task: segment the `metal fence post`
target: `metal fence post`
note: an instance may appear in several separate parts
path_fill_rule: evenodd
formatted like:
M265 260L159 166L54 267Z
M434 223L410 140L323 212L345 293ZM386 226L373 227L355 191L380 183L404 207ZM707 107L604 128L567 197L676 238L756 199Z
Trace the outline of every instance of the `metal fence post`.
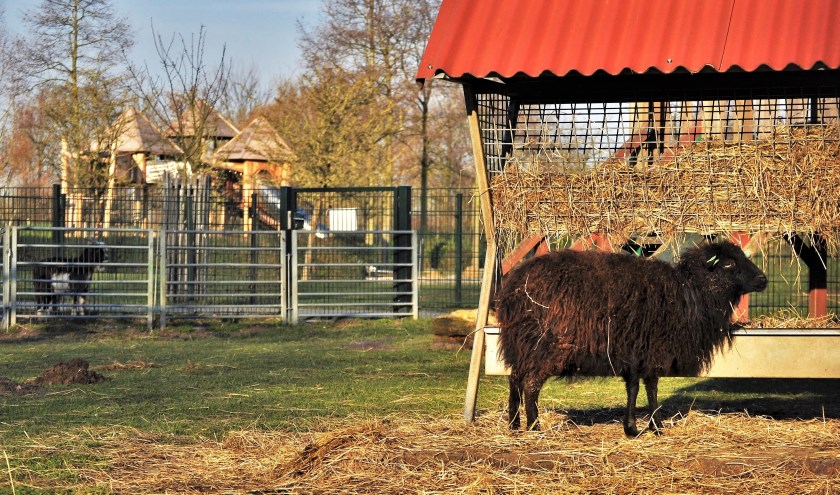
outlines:
M154 243L154 231L150 229L146 233L148 242L147 247L147 326L150 333L153 329L155 294L155 283L154 272L155 264L154 260L155 256Z
M420 276L419 269L418 242L418 235L416 231L412 231L411 236L412 249L411 253L412 263L412 307L413 319L419 319L419 280Z
M455 244L454 248L455 252L454 275L455 304L459 306L462 304L462 283L463 261L463 193L457 193L455 198L456 202L455 207Z
M64 214L62 202L62 193L60 184L54 184L52 191L52 227L57 228L52 231L52 241L55 246L53 250L55 258L62 256L62 251L64 232L61 228L64 227Z
M411 285L412 269L411 265L412 261L411 249L412 245L412 236L409 232L411 228L411 186L399 186L396 191L395 198L394 230L403 232L394 234L394 259L394 290L398 293L404 293L409 292ZM394 297L394 302L406 303L405 307L396 307L397 311L410 309L411 295L399 294Z
M298 291L298 269L297 254L298 236L301 231L291 231L291 255L288 261L291 273L290 276L291 281L289 295L291 301L290 324L297 324L298 320L298 299L297 295Z
M288 278L288 265L286 261L286 249L285 251L287 232L281 229L278 233L280 238L280 244L283 248L279 253L280 276L281 286L280 294L281 302L281 321L285 323L289 322L288 305L289 301L288 296L289 289Z
M295 214L297 210L296 201L296 195L294 189L289 186L282 186L280 189L280 200L279 209L280 213L279 224L281 235L281 245L283 249L281 253L281 290L282 298L281 303L283 314L283 320L288 323L290 319L290 310L289 305L292 301L291 292L292 286L291 271L289 268L292 262L292 232L295 228Z
M258 204L257 204L259 196L257 192L253 192L251 195L251 206L250 245L251 249L250 256L250 260L252 265L251 270L251 281L255 283L250 284L251 296L251 304L256 304L257 283L256 285L257 273L256 266L258 262L258 253L257 249L258 245L257 231L259 226L258 213Z
M159 292L160 330L164 329L166 325L167 286L166 232L166 228L161 228L158 235L158 247L159 251L158 258Z
M9 315L9 327L16 325L16 309L17 287L17 259L18 227L13 225L11 232L11 248L9 252L9 256L6 260L9 265L9 303L8 307Z
M2 268L3 272L2 275L3 279L2 283L3 297L3 304L2 325L4 330L7 331L10 329L9 298L10 294L9 287L10 282L9 278L10 272L10 236L11 228L8 224L3 230L2 262L3 264Z
M192 188L188 188L185 201L186 238L186 258L187 266L186 270L187 274L186 286L187 292L190 296L187 300L194 302L194 296L196 292L196 284L197 278L196 265L197 261L196 240L197 233L195 231L196 227L194 211L194 192Z

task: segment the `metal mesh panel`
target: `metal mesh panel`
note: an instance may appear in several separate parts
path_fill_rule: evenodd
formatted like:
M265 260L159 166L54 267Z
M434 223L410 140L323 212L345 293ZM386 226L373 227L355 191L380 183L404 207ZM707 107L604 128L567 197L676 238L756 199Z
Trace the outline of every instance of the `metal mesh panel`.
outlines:
M837 166L840 147L840 87L812 83L806 87L748 87L639 90L621 89L613 100L608 91L572 95L544 93L538 95L478 93L477 112L494 205L495 222L503 253L510 251L521 239L534 234L547 235L555 245L567 247L593 235L604 235L615 250L639 242L652 253L660 245L682 242L681 233L726 236L740 232L772 232L774 237L754 250L772 282L768 291L751 297L752 315L790 308L802 315L808 314L808 269L796 256L781 234L820 235L828 237L832 254L837 251L833 210L837 208L833 182L826 180L821 171ZM840 270L834 260L828 260L828 311L837 311ZM785 181L800 185L792 196L767 191L784 187ZM693 186L692 195L680 195L682 182Z
M217 318L267 316L283 317L284 258L285 250L280 233L267 231L167 231L166 244L162 247L166 261L165 270L165 308L161 308L168 317L213 317Z
M413 232L397 231L362 231L328 232L294 231L293 251L298 261L292 268L293 298L292 306L293 320L308 318L368 317L390 317L417 314L416 239Z
M94 318L146 318L150 324L154 289L151 268L153 252L151 231L138 229L80 229L25 227L17 229L13 247L16 272L13 303L16 316L40 319L75 317ZM92 257L86 256L85 251L99 253ZM83 284L74 283L74 279L88 280Z
M412 227L418 232L420 255L420 304L423 309L439 309L468 307L477 301L480 288L480 272L485 246L483 227L480 222L479 205L473 189L454 189L434 188L428 190L425 230L421 230L421 198L419 194L413 195L412 216Z

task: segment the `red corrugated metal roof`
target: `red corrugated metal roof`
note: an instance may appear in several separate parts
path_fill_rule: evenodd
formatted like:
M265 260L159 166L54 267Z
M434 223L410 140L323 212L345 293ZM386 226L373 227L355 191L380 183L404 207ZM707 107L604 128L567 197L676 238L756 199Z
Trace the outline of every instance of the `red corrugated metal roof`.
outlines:
M614 75L627 71L642 73L654 71L666 73L682 70L694 73L706 69L728 71L737 68L750 72L765 66L779 71L792 65L807 70L821 65L840 69L840 0L457 0L444 0L416 76L420 81L442 72L453 78L526 75L535 77L547 72L560 77L576 71L586 76L601 71Z

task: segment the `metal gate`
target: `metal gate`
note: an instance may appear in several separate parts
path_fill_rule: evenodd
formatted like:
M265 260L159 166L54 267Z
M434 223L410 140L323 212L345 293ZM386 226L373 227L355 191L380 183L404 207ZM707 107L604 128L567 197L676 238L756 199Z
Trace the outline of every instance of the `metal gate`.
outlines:
M60 319L143 319L151 330L157 317L161 328L173 318L223 318L274 317L284 321L315 317L391 317L418 316L417 237L414 231L376 230L291 231L237 231L64 228L48 227L6 227L2 235L2 275L3 329L16 324L19 317L33 322Z
M153 245L154 231L142 229L112 229L33 227L10 227L4 238L4 300L7 305L8 325L14 325L19 316L34 319L48 319L78 317L91 318L120 318L145 319L151 329L155 309Z
M235 231L175 230L162 232L159 238L160 310L161 326L165 326L167 318L182 317L242 318L247 317L273 317L285 319L285 311L287 307L285 233L274 231Z
M291 286L292 302L290 319L293 324L304 318L354 318L418 316L417 236L415 231L354 231L322 233L317 231L293 231L292 236L292 257L295 261L291 266Z

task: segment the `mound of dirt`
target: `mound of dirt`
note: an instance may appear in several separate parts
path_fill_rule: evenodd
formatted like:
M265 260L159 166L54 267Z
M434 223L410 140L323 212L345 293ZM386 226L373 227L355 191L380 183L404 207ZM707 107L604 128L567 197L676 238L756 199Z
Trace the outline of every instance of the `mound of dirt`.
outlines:
M43 371L39 377L34 380L34 383L46 385L69 384L89 384L98 383L107 379L106 377L96 372L89 369L89 362L76 358L63 363L59 363Z

